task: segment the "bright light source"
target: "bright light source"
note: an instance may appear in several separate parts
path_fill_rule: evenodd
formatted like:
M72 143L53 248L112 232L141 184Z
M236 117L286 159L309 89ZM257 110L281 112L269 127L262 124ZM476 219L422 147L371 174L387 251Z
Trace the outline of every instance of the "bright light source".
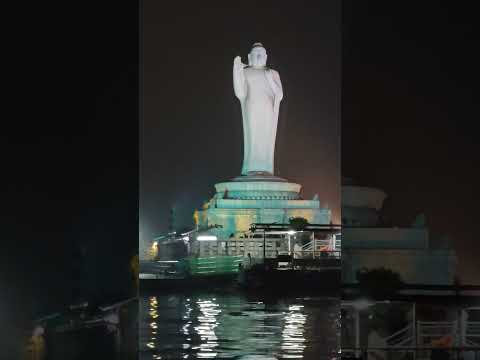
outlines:
M201 235L197 237L197 240L200 241L213 241L217 240L217 237L216 236L208 235Z
M156 240L154 243L153 241L152 247L157 247L158 246L158 242Z
M288 231L289 236L290 235L293 235L297 232L293 230L289 230L291 231Z
M183 239L183 240L188 241L189 239L189 237L188 236L184 236Z

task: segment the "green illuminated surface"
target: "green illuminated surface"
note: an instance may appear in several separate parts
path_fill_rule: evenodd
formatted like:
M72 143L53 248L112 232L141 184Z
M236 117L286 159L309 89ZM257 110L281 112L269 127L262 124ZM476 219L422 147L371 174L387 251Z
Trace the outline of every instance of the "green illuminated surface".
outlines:
M221 274L238 273L238 264L243 262L243 256L214 256L216 257L194 258L190 258L182 260L189 269L192 276L218 275Z

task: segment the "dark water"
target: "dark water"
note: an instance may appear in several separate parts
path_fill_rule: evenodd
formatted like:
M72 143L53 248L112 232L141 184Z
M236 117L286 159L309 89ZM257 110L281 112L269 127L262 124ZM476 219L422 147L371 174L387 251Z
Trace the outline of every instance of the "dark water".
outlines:
M259 297L247 297L242 294L222 294L207 293L192 295L179 294L175 295L142 296L140 306L140 360L151 359L311 359L319 360L328 359L338 359L337 353L340 328L339 317L339 300L331 298L289 298L270 300Z

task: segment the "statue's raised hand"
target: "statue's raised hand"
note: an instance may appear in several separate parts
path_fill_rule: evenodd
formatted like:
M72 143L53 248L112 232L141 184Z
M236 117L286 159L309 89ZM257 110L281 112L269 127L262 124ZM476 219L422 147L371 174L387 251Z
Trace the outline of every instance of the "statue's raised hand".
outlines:
M246 98L246 94L247 88L246 90L245 74L243 70L246 65L242 63L240 56L236 56L234 60L233 69L233 80L235 95L242 101Z
M234 59L234 69L237 70L241 70L247 66L243 63L242 64L241 58L240 56L236 56Z

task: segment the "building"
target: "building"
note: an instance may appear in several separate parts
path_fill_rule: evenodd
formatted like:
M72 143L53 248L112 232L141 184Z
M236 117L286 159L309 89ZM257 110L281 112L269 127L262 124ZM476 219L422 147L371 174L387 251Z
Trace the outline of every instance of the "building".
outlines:
M362 269L386 268L398 273L406 284L431 285L453 285L456 273L456 257L453 249L435 249L431 247L429 229L420 222L410 227L399 228L383 225L381 216L383 203L388 194L379 189L357 185L349 179L342 179L342 275L344 283L356 283L356 272Z

